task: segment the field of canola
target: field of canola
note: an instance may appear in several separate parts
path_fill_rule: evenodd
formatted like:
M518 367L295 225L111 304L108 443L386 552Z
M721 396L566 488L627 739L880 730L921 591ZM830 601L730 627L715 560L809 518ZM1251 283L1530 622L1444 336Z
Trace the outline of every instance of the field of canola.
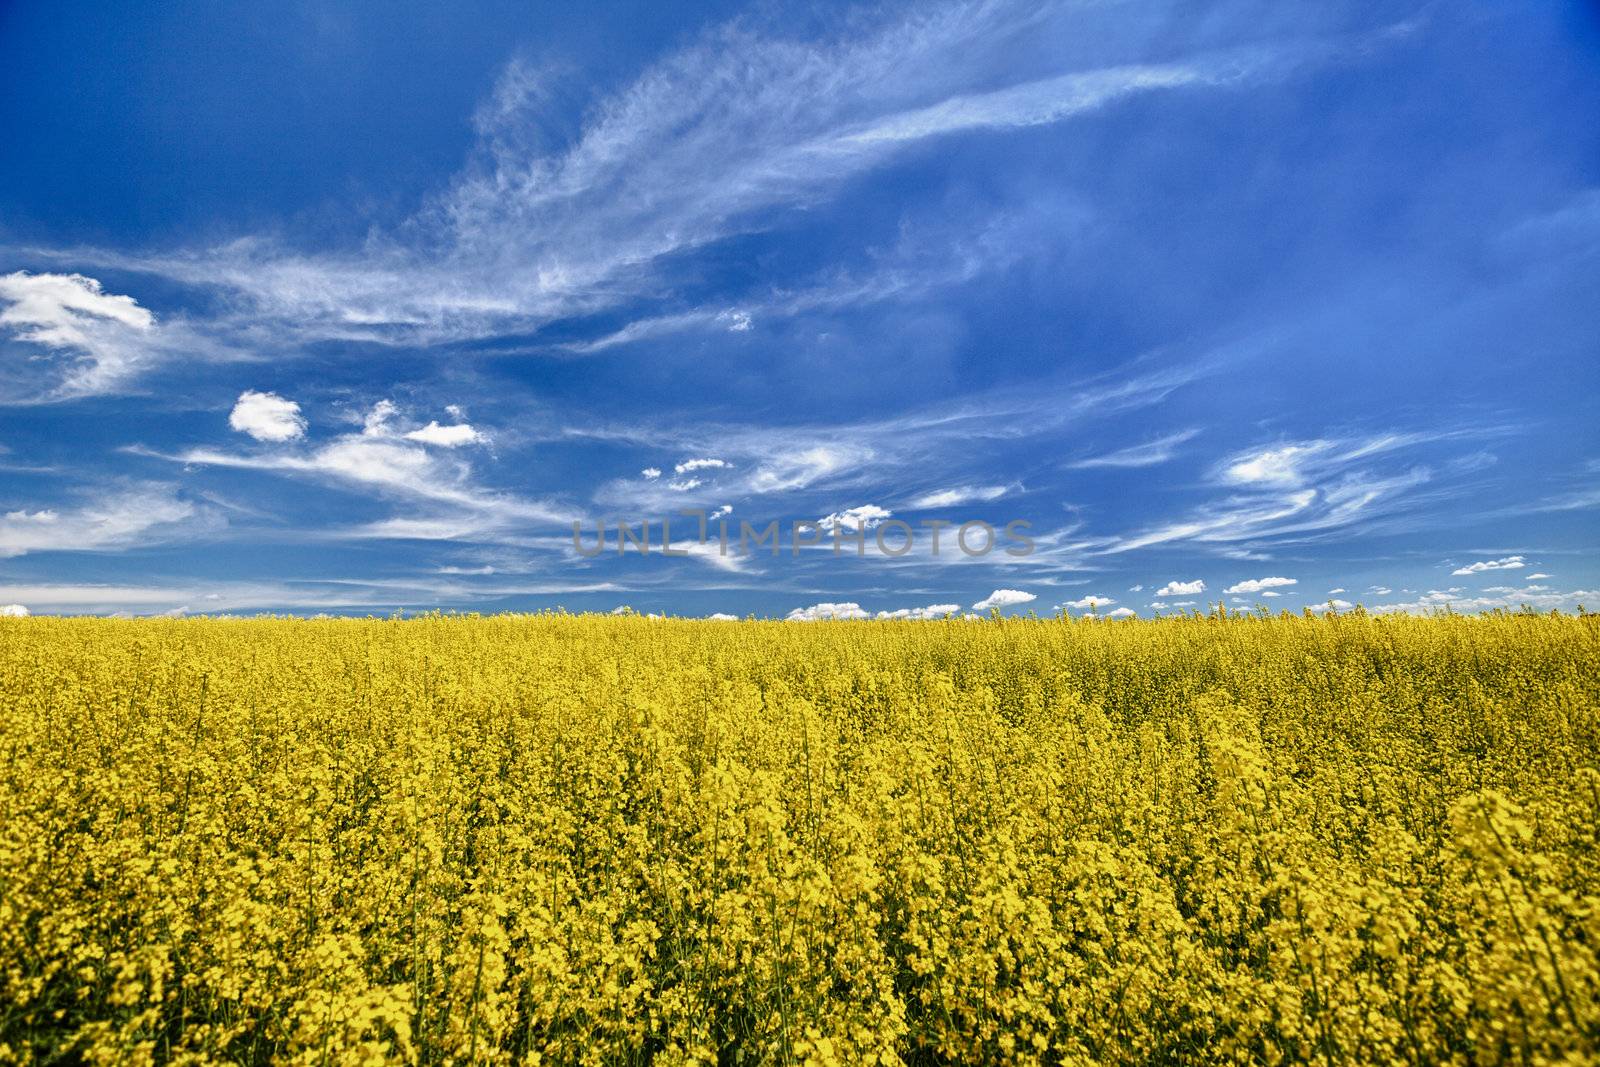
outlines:
M1336 617L1197 617L1152 621L733 623L559 615L310 621L0 619L0 1063L965 1063L1594 1062L1600 1033L1600 616Z

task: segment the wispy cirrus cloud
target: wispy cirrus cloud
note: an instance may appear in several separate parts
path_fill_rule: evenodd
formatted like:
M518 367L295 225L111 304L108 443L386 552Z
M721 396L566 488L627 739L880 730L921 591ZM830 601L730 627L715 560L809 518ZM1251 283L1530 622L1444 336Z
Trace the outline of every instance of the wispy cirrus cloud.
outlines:
M304 440L304 423L297 404L274 394L245 393L240 400L246 416L232 419L233 428L267 445L246 452L199 446L169 453L134 446L128 452L192 466L261 471L414 504L421 510L339 532L343 535L424 540L479 540L569 522L579 517L576 511L547 501L526 498L482 485L470 460L458 454L464 445L482 443L483 435L466 422L442 427L435 419L420 428L406 424L394 402L380 401L367 412L360 430L317 441Z
M237 614L283 610L303 612L397 609L425 610L476 605L488 600L532 596L576 596L623 591L627 586L612 582L533 581L521 582L465 582L448 578L421 577L394 579L318 579L271 581L154 580L141 583L0 582L0 601L13 600L33 613L81 614L87 612L143 615L178 614Z
M986 503L995 501L1003 497L1010 491L1011 487L1002 485L990 486L977 486L967 485L933 491L914 498L908 506L914 510L938 509L973 503Z
M33 273L18 271L0 276L0 338L30 350L36 358L0 363L0 404L48 403L122 391L140 372L181 350L199 348L182 324L164 324L131 296L107 292L99 280L79 274Z
M722 25L647 69L633 83L595 104L575 138L554 146L542 133L553 72L525 59L512 62L476 118L477 144L457 177L401 226L345 250L306 252L258 235L207 248L148 255L57 249L58 257L160 274L190 285L231 293L232 327L284 337L422 343L527 333L554 321L655 301L663 291L662 264L831 197L845 183L937 139L1058 124L1142 95L1221 90L1283 76L1300 63L1325 60L1338 45L1302 42L1195 51L1166 61L1015 73L1014 47L1048 24L1050 33L1070 33L1070 6L983 2L909 8L890 14L856 14L837 36L803 39L761 29L749 20ZM873 270L854 283L833 279L800 292L752 294L759 308L727 304L644 315L620 330L571 345L595 349L698 324L742 331L761 315L868 299L980 271L1006 242L992 242L950 267Z
M1477 461L1398 459L1400 455L1451 442L1502 435L1504 428L1490 426L1479 429L1375 434L1291 441L1234 453L1213 466L1212 481L1227 494L1181 518L1102 540L1091 547L1094 552L1114 554L1163 545L1202 544L1246 558L1264 558L1254 547L1327 538L1337 531L1401 524L1403 515L1419 515L1426 505L1462 492L1463 479L1483 468Z
M17 509L0 513L0 559L42 552L110 551L161 543L225 525L216 512L180 495L174 486L158 483L139 483L83 492L81 503Z
M1189 429L1114 451L1069 462L1067 466L1073 469L1111 468L1116 469L1148 467L1167 462L1176 455L1178 446L1194 438L1201 432L1197 429Z

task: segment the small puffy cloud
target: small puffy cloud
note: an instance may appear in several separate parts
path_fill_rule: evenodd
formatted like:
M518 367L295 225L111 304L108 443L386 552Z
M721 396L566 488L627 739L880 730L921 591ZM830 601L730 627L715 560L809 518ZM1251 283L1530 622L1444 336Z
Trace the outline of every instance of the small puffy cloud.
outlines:
M1225 589L1224 592L1230 594L1244 594L1257 593L1267 589L1289 586L1297 584L1297 579L1282 577L1264 577L1257 579L1253 579L1241 581ZM1189 590L1194 593L1200 590Z
M1531 581L1549 579L1553 577L1553 575L1541 572L1527 575L1527 580Z
M1346 588L1338 587L1329 590L1328 592L1330 596L1340 594L1347 592Z
M717 317L718 321L727 323L727 329L731 332L747 332L753 327L752 318L748 312L735 309L730 309L719 313Z
M1452 575L1468 575L1490 571L1520 569L1526 566L1523 555L1514 555L1498 559L1474 562L1453 570Z
M793 621L848 620L869 618L869 613L862 609L857 602L823 602L808 607L794 609L788 614L787 619Z
M959 614L962 608L957 604L936 604L918 608L903 608L891 611L878 611L876 618L883 619L936 620Z
M1592 590L1555 591L1542 586L1529 585L1520 588L1504 586L1489 587L1477 594L1465 595L1460 587L1453 587L1447 590L1430 590L1413 602L1389 604L1375 610L1383 612L1399 612L1424 613L1445 609L1467 612L1526 607L1536 610L1570 610L1600 601L1600 591Z
M240 394L229 416L230 427L259 441L280 442L296 439L304 435L307 424L298 403L282 397L275 393L248 390Z
M1264 590L1259 595L1265 598L1273 598L1282 597L1281 593L1271 590Z
M1094 610L1117 603L1115 599L1101 594L1090 594L1076 600L1066 602L1061 606L1077 610Z
M7 604L5 605L0 605L0 617L11 618L18 618L27 617L32 614L26 606L19 604Z
M679 492L687 492L699 487L702 483L701 479L695 478L673 480L667 484L667 488L672 491Z
M1137 593L1143 591L1145 585L1139 584L1129 587L1129 591Z
M676 464L674 468L674 474L681 475L699 470L718 469L728 469L733 465L719 458L694 458Z
M1184 581L1174 580L1170 581L1157 590L1154 595L1158 598L1198 594L1206 589L1205 581L1198 580Z
M1336 611L1348 610L1355 606L1350 602L1340 599L1333 599L1323 604L1317 605L1309 605L1311 611L1318 612L1331 610Z
M652 467L648 467L641 470L641 475L647 480L655 480L661 477L662 471L658 468Z
M980 612L1032 602L1036 599L1036 595L1025 591L1008 589L996 589L987 597L972 605L973 609Z
M734 509L729 505L722 505L711 512L708 516L708 521L717 521L731 514Z
M738 617L731 614L720 612L709 614L706 618L713 621L738 621Z
M1370 586L1369 592L1376 595L1383 596L1389 595L1393 591L1390 587L1378 585Z
M892 517L892 512L879 506L868 504L830 514L817 521L820 528L826 531L831 531L842 527L852 531L872 530L888 518Z
M1119 607L1106 614L1105 618L1125 618L1137 616L1137 612L1132 609L1125 607Z
M404 434L405 438L425 444L448 448L453 448L481 442L485 439L482 434L469 424L462 423L448 426L441 425L436 421L430 421L425 427Z
M1005 486L960 486L927 493L913 500L910 505L913 510L951 507L962 504L978 502L991 502L1004 496L1009 488Z

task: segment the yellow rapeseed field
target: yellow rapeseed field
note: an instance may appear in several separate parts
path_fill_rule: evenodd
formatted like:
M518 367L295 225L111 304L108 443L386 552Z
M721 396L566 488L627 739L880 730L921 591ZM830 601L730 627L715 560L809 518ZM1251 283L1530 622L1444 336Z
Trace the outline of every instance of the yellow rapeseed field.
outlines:
M0 620L0 1061L8 1063L966 1063L1593 1062L1600 1039L1600 616L1368 617L1193 617L1152 621L716 622L554 614L397 620Z

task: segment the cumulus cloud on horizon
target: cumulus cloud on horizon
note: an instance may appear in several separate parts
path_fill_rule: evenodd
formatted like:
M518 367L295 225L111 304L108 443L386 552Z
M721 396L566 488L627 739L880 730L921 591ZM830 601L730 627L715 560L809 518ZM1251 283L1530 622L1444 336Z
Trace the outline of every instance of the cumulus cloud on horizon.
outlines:
M972 605L973 610L980 612L1028 603L1037 599L1037 595L1033 593L1014 589L996 589L988 596Z
M1455 569L1451 573L1455 575L1468 575L1491 571L1520 569L1526 566L1523 555L1513 555L1497 559L1474 562Z
M1158 598L1165 598L1197 594L1205 590L1206 584L1203 580L1197 579L1191 581L1173 580L1168 582L1155 592L1154 596Z
M1238 582L1223 590L1228 594L1241 594L1258 593L1265 590L1296 585L1297 579L1282 577L1264 577L1257 579L1251 579Z

